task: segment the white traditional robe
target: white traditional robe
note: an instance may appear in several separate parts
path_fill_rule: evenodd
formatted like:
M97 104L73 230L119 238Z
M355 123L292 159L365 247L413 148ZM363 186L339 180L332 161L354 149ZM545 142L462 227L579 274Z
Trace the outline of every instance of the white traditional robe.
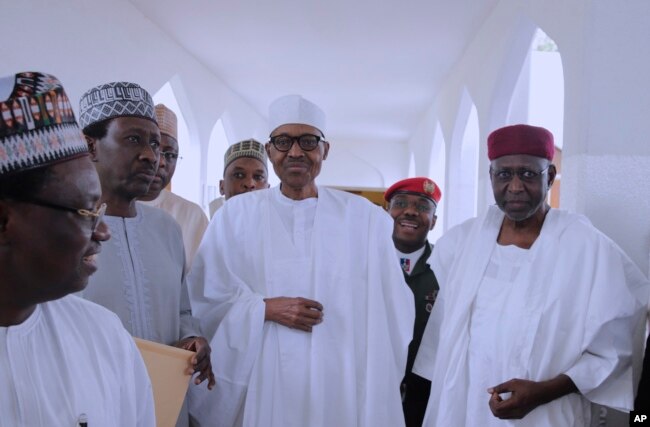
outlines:
M84 298L97 303L116 313L131 334L139 338L170 345L185 337L201 335L198 323L192 316L184 278L184 251L181 229L170 215L159 209L136 203L137 216L130 218L105 215L104 220L110 229L111 239L102 244L102 250L97 257L98 271L90 277L88 286L80 293Z
M71 295L60 299L39 304L29 318L19 325L0 328L0 427L32 426L75 427L80 415L86 414L89 426L122 426L155 427L155 416L152 390L146 368L133 341L114 314L97 305Z
M212 219L214 216L217 210L223 206L225 202L225 198L222 196L220 197L215 199L210 202L209 205L210 218Z
M186 271L188 271L194 256L202 239L204 233L208 225L208 219L204 212L200 206L176 194L166 190L162 190L156 199L149 201L140 201L140 203L159 208L170 214L177 222L181 227L186 257Z
M446 233L437 243L430 260L440 285L440 292L427 326L413 371L433 382L424 426L588 426L590 421L590 401L625 411L632 409L634 388L632 362L633 351L640 350L634 339L634 332L644 320L649 288L647 278L612 241L594 228L584 216L553 209L548 212L539 236L527 254L513 258L515 281L507 292L494 298L508 305L499 309L489 306L489 296L481 293L496 283L490 283L489 266L504 215L493 205L483 216L466 222ZM567 374L581 393L573 393L538 407L521 420L498 420L489 410L487 388L514 378L538 381L551 379L561 374ZM494 341L489 347L481 346L480 339Z
M168 214L160 209L136 203L137 216L130 218L105 215L104 220L110 229L111 239L103 244L97 259L98 271L90 277L88 286L80 293L84 298L97 303L116 313L125 327L133 336L167 345L171 345L183 338L202 335L198 322L192 315L185 280L185 259L182 233L179 224ZM187 426L189 422L185 403L179 416L178 427Z
M392 239L392 221L386 212L360 197L319 186L317 199L294 201L287 198L276 188L238 195L227 202L213 218L196 257L188 280L193 309L211 342L217 386L212 392L200 391L201 422L207 426L285 427L326 426L349 427L396 427L404 424L399 387L406 362L407 348L411 339L414 318L413 297L396 262ZM309 333L264 321L265 309L263 298L276 296L303 297L323 303L324 320Z

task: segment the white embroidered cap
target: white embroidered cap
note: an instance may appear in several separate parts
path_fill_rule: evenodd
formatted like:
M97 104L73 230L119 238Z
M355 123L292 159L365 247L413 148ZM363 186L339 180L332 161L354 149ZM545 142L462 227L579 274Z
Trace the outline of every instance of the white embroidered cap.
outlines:
M323 135L325 135L326 117L324 112L315 104L299 95L287 95L277 99L270 104L269 109L269 114L270 134L280 126L286 124L302 124L312 126L320 130Z

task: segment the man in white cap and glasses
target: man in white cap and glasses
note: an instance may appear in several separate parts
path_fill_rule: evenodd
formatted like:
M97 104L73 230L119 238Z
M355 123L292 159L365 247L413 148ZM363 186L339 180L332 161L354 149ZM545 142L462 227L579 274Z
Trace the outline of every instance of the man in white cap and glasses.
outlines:
M106 206L101 200L101 189L99 180L68 99L59 81L51 75L34 72L25 72L0 79L0 253L0 407L0 424L4 426L155 426L153 395L146 368L133 341L116 316L103 307L71 295L85 288L89 278L97 269L97 255L111 235L102 219Z
M271 104L269 114L271 134L265 149L282 184L274 188L242 194L228 201L211 223L196 257L188 280L193 308L215 350L217 385L213 394L204 396L201 418L204 425L261 427L378 426L404 426L399 387L406 363L407 348L411 339L414 319L413 297L395 260L391 218L380 208L358 196L318 186L315 181L331 146L325 139L325 115L316 105L297 95L281 97Z
M171 215L181 227L186 257L186 270L191 265L191 261L200 243L208 223L208 219L200 206L174 193L167 188L173 178L177 164L180 159L177 132L177 118L174 112L163 104L156 104L155 109L156 118L160 131L160 157L157 171L146 195L139 198L142 203L162 209Z
M192 360L192 370L198 374L194 380L195 385L207 379L208 388L214 384L210 359L210 345L202 336L198 322L192 315L185 283L185 255L181 229L177 222L166 212L137 202L137 198L145 195L157 171L160 152L160 133L151 96L137 84L126 82L112 82L94 87L83 95L80 102L80 123L102 186L102 200L108 204L105 220L111 230L113 238L98 257L98 270L82 294L84 298L100 304L115 312L132 336L197 352ZM178 419L178 427L190 424L185 407Z

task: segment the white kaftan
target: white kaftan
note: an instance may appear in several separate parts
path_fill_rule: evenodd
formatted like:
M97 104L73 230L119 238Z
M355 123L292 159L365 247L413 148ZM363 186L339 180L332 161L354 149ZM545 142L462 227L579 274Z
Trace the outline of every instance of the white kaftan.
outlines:
M209 207L210 219L212 219L216 213L217 210L223 206L226 200L223 196L220 197L213 200L209 203Z
M319 186L317 198L295 201L287 198L276 188L243 194L231 199L216 214L207 230L188 279L192 306L213 346L213 361L217 382L216 389L210 392L199 391L201 402L191 401L200 407L202 426L283 427L327 426L348 427L396 427L404 424L399 388L403 374L414 321L413 297L396 262L392 239L392 221L387 213L360 197ZM265 305L262 298L278 296L305 297L323 303L324 320L309 333L264 321Z
M635 346L634 331L644 320L649 288L647 280L640 271L614 243L591 225L585 217L554 209L549 211L537 240L529 250L497 248L496 242L504 215L494 205L481 217L470 220L446 233L437 243L430 260L440 285L440 292L427 326L413 371L433 382L424 426L588 426L590 421L590 401L622 410L631 410L633 402L632 355ZM536 408L521 420L498 420L489 411L487 388L514 378L542 381L554 378L563 373L571 378L580 392L568 395Z
M176 194L166 190L162 190L156 199L149 201L140 201L140 203L162 209L173 217L181 227L186 257L186 271L189 270L193 258L198 248L208 224L208 219L204 212L200 206Z
M155 416L152 390L145 365L133 341L114 314L95 304L70 295L60 299L39 304L29 318L19 325L0 328L0 427L31 426L74 427L82 414L86 415L89 426L96 427L130 426L155 427Z
M192 315L185 280L185 259L182 233L179 224L168 214L160 209L136 203L137 216L130 218L105 215L104 220L110 229L111 239L103 244L97 259L98 271L90 277L88 286L79 294L84 298L97 303L116 313L127 330L136 337L168 345L172 345L182 338L202 335L198 322ZM177 427L187 426L189 422L186 402L181 410Z
M116 313L132 336L160 343L170 345L185 337L201 335L198 323L192 316L184 278L184 252L181 229L170 215L159 209L136 203L137 216L130 218L105 215L104 220L110 229L111 239L103 244L97 259L98 271L90 277L88 286L80 293L84 298L97 303Z

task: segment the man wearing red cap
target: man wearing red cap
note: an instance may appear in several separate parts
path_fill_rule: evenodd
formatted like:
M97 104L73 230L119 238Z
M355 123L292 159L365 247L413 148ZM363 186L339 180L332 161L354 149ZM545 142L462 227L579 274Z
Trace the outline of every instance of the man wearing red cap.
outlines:
M433 246L427 241L427 236L436 224L436 209L441 197L441 190L432 180L422 177L401 180L392 185L385 193L384 198L389 204L388 211L394 221L393 239L406 283L414 294L416 314L412 340L409 346L405 375L401 385L403 409L407 427L418 427L422 425L430 390L430 381L411 372L422 337L439 288L436 278L428 263Z
M496 203L485 214L453 228L438 241L432 256L432 265L440 284L440 293L427 325L413 371L433 381L424 426L498 426L506 425L539 426L589 426L591 417L590 402L628 411L633 407L632 355L635 347L634 330L644 322L649 285L644 275L614 243L600 232L583 216L552 208L545 202L557 172L552 162L554 148L552 134L545 129L526 125L515 125L496 130L488 138L491 183Z

